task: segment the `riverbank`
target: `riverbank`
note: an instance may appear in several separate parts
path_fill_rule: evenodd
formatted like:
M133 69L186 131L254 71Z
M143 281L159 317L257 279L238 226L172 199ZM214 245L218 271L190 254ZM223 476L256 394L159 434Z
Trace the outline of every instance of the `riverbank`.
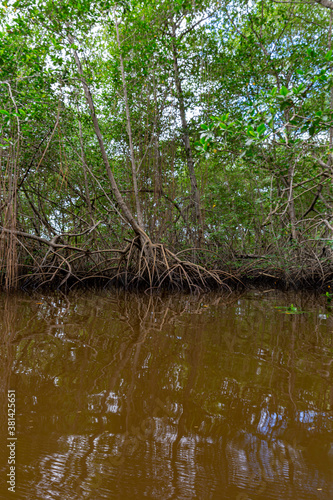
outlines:
M331 259L327 257L321 259L317 257L304 259L297 258L279 257L275 255L238 255L224 259L218 257L213 260L196 258L196 260L184 259L168 263L163 268L158 261L154 266L140 271L134 260L123 267L119 262L117 267L106 267L105 262L101 263L96 273L96 266L88 266L86 262L76 266L67 259L66 266L53 262L46 263L36 266L18 265L17 276L10 290L6 286L6 276L3 272L1 282L3 291L20 290L27 291L40 289L45 290L60 290L65 293L75 288L113 288L150 293L161 291L192 293L219 290L229 291L256 288L287 290L329 291L333 284L333 264Z

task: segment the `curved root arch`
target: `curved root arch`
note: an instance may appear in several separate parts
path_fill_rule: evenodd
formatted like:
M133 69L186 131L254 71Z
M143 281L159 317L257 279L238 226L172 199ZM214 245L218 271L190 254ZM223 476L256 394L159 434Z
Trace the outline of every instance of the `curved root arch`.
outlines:
M18 277L15 286L20 286L25 289L46 286L59 289L69 289L76 285L92 282L98 285L109 283L124 287L126 289L135 287L146 290L161 289L171 289L181 291L205 291L215 288L226 288L230 290L227 281L235 280L240 281L236 277L222 270L210 270L196 263L181 258L160 243L152 243L145 233L141 233L131 240L125 240L129 243L124 249L106 248L91 250L86 245L82 248L58 241L60 236L56 236L51 241L18 230L12 231L2 228L2 232L10 232L17 238L24 252L31 261L30 265L22 265L22 271ZM21 242L21 238L29 240L30 244ZM41 252L41 245L47 248L45 252Z
M148 239L143 242L137 237L130 241L119 260L117 271L115 278L123 284L126 288L134 286L145 286L146 289L171 288L190 291L203 290L219 287L229 288L226 281L235 277L225 272L217 270L209 270L198 264L185 260L181 259L162 244L159 243L155 244Z

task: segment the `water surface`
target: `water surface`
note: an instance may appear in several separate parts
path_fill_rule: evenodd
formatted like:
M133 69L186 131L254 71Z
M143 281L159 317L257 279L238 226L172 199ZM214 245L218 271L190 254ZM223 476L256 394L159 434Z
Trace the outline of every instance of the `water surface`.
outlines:
M285 294L273 292L254 292L244 295L192 297L188 296L141 297L107 292L73 294L66 298L60 295L0 297L0 341L2 402L1 415L1 499L47 500L114 499L207 499L258 500L265 499L333 499L333 316L323 299L308 295ZM8 389L15 389L17 437L16 456L16 494L6 490L7 459L6 398ZM305 313L288 315L289 310L276 308L293 304Z

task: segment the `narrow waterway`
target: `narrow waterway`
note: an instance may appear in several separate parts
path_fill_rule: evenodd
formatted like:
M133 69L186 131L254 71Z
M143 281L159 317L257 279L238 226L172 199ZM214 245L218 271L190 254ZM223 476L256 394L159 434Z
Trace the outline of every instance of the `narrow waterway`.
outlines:
M105 292L82 292L65 297L58 295L0 297L0 367L2 396L0 465L1 499L48 500L153 499L309 500L333 498L333 313L323 297L305 294L283 294L279 292L253 292L242 295L173 296L151 297ZM8 490L8 389L15 392L15 493Z

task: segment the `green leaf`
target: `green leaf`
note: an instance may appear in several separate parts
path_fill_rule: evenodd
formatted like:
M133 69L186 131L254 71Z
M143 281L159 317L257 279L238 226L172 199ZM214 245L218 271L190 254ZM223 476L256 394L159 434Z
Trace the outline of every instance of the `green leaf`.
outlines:
M305 88L305 85L303 84L299 85L298 87L294 87L292 90L292 92L296 95L297 95L302 92Z
M314 58L316 56L316 52L312 49L307 49L307 53L308 57Z
M257 128L257 132L260 136L261 135L265 132L266 128L265 124L262 124L258 126Z
M332 59L332 55L333 51L331 50L329 50L325 56L325 60L327 61L331 61Z
M314 124L309 128L309 132L310 136L313 136L315 132L315 130L316 128Z
M288 89L284 86L282 86L280 90L280 95L281 95L285 97L289 94L289 93Z

